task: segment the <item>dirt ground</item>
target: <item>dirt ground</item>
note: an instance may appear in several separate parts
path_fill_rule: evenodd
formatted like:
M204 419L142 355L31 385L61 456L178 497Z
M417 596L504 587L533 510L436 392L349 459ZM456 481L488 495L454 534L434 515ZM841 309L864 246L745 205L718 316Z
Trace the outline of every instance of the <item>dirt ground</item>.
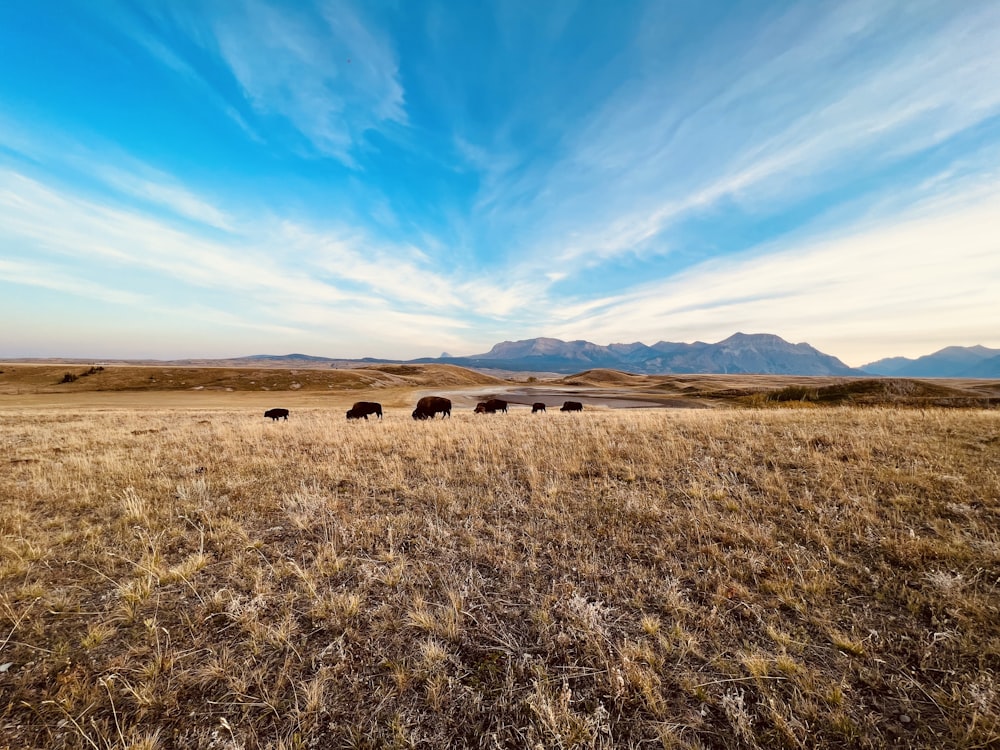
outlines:
M440 394L452 399L456 405L474 407L477 402L492 398L500 398L512 405L523 405L529 407L538 402L544 403L547 408L559 407L567 400L580 401L585 407L602 407L615 409L628 408L710 408L707 404L687 398L652 395L632 388L560 387L547 385L535 386L512 385L486 387L449 391Z

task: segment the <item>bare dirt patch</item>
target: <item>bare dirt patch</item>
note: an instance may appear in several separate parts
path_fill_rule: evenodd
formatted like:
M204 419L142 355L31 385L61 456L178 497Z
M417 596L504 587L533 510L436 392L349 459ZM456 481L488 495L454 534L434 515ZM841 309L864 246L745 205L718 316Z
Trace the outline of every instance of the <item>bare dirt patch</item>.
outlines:
M640 390L621 388L602 388L511 385L513 386L489 387L460 391L450 391L443 394L463 405L474 405L476 401L492 398L501 398L512 404L530 407L537 402L544 403L548 407L558 407L568 400L580 401L584 406L616 409L637 408L709 408L709 404L692 399L672 397Z

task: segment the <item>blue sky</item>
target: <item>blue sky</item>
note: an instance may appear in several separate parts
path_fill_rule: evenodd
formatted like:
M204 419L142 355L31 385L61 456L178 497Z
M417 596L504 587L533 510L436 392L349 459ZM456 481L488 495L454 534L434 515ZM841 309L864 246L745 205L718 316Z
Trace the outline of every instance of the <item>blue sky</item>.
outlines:
M1000 346L1000 8L993 0L786 2L365 2L14 0L0 4L0 356L175 357L301 352L319 355L401 357L479 353L501 340L548 336L597 342L717 341L737 331L774 333L794 342L805 341L856 366L883 356L924 354L950 344Z

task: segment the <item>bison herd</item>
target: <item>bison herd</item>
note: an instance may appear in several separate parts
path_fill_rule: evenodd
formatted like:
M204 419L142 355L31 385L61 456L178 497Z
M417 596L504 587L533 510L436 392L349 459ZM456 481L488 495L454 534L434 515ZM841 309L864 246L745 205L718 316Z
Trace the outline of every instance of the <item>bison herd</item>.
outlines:
M436 396L421 397L412 413L413 419L418 420L434 419L439 412L443 418L451 416L452 403L450 399ZM358 401L346 413L346 418L350 420L363 419L367 421L369 415L376 415L380 420L383 415L381 404L376 402ZM477 414L483 413L492 414L499 412L508 413L508 402L502 399L492 398L484 402L479 402L473 411ZM282 408L274 408L266 411L264 417L276 421L282 418L287 421L290 410ZM583 403L575 401L565 401L559 411L566 412L583 411ZM546 405L540 401L532 404L531 413L546 412Z

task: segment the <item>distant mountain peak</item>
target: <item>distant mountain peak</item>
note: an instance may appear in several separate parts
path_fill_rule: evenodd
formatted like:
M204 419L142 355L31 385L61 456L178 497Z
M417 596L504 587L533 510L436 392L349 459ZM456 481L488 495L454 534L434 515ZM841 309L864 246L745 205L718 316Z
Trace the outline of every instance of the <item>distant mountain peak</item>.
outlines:
M993 349L980 345L966 347L960 346L949 346L927 355L914 359L903 357L893 357L881 359L862 366L863 371L873 374L897 377L917 377L996 378L1000 377L1000 349Z
M727 345L734 344L788 347L793 347L808 346L812 348L809 344L794 343L790 342L775 334L765 333L748 333L738 332L719 342L718 345Z
M1000 352L1000 350L990 349L981 345L975 345L966 347L954 345L939 350L927 356L959 356L974 360L995 356Z

